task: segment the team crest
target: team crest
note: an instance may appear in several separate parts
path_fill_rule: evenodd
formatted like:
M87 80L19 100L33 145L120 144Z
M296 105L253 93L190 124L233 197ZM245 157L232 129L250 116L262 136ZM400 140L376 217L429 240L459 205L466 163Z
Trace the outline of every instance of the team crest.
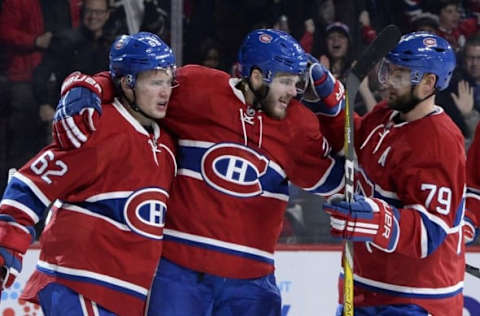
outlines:
M437 42L435 38L429 37L427 37L423 39L423 44L428 47L433 47L437 46Z
M124 209L124 216L127 226L133 231L145 237L153 239L163 239L163 229L165 221L166 208L166 202L168 195L166 191L156 188L146 188L135 192L127 199Z
M260 34L259 37L260 42L267 44L268 44L272 41L272 37L268 34L267 34L263 33L265 34Z
M206 183L218 191L238 197L253 197L261 194L263 190L260 181L260 177L266 173L268 166L268 159L247 147L238 144L230 143L222 143L214 146L207 150L202 158L201 165L201 173Z

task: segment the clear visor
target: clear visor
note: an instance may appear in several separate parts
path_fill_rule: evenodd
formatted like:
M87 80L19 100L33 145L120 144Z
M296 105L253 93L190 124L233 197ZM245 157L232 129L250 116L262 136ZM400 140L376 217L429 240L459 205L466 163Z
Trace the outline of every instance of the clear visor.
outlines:
M306 72L301 75L297 76L299 77L299 81L296 84L296 88L298 96L299 95L303 95L307 87L307 82L308 84L307 77L308 73Z
M384 88L388 87L392 87L397 89L402 88L408 87L411 83L411 73L410 69L390 63L389 61L384 58L381 62L378 71L378 81Z

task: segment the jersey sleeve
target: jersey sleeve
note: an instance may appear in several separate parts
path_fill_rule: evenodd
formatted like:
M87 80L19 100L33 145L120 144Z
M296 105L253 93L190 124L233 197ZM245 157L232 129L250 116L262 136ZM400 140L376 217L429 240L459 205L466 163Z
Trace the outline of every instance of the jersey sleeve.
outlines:
M98 168L97 157L95 149L90 146L86 146L80 150L64 151L53 145L45 148L33 158L16 173L9 182L0 205L0 213L13 217L17 223L26 226L30 226L36 224L41 219L51 203L56 199L67 199L72 197L75 193L84 188L96 177Z
M436 141L432 139L430 144L426 145L427 149L423 151L407 151L393 174L394 184L397 190L398 198L403 204L400 210L400 237L396 251L407 256L418 258L426 258L447 241L460 252L462 242L461 229L464 207L465 173L465 157L462 143L460 139L455 143L437 137Z
M291 163L286 168L288 176L291 182L303 189L324 196L328 196L338 192L344 187L344 157L333 155L330 144L320 131L319 122L313 113L305 107L301 106L298 110L298 114L302 116L302 121L292 128L293 135L288 150L290 151Z
M467 159L467 182L466 205L466 210L465 217L467 221L471 221L475 228L479 230L480 224L480 168L479 164L480 158L480 123L476 129L474 139L469 149Z

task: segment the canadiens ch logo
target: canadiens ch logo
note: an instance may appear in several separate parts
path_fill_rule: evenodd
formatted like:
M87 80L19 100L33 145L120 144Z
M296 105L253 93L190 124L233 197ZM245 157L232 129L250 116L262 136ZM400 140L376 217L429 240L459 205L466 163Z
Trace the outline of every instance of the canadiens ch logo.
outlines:
M260 177L266 173L268 166L268 159L247 147L238 144L230 143L222 143L214 146L207 150L202 158L201 165L201 170L203 178L211 187L224 193L240 197L252 197L262 194L262 187L260 181Z
M156 188L147 188L134 192L127 200L124 209L124 215L127 226L135 232L145 237L155 239L163 239L163 229L165 220L166 206L166 201L168 197L168 193L162 189Z

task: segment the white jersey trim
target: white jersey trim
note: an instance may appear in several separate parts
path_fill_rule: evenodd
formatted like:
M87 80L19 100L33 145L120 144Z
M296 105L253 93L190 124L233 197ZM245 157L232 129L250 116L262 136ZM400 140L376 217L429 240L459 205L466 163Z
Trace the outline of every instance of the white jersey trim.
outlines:
M413 287L403 286L377 281L359 276L356 274L354 274L354 280L369 286L375 287L381 289L403 293L407 294L430 295L443 295L455 292L463 288L464 282L462 281L452 286L436 288L429 288Z
M148 289L126 281L103 274L98 273L87 270L71 268L65 267L39 260L37 265L44 269L52 271L76 276L89 278L98 280L102 282L113 284L117 286L125 288L138 293L145 296L148 294Z
M203 180L203 179L200 173L192 171L192 170L182 168L178 170L178 175L181 175L190 177L194 178L198 180Z
M18 172L17 172L12 176L14 177L26 184L39 200L43 203L45 207L48 207L51 203L51 202L35 184L27 177Z
M122 198L126 198L131 195L134 191L119 191L115 192L110 192L98 194L87 198L85 201L91 203L100 201L105 200Z
M174 167L174 174L176 177L178 170L176 159L172 151L166 145L162 144L160 144L160 147L164 148L167 152L172 160Z
M208 148L214 145L216 143L211 142L201 141L190 140L182 139L177 141L180 146L195 147L204 148Z
M413 209L421 213L426 216L429 220L441 227L447 234L453 234L458 233L458 232L461 228L461 221L458 226L453 227L449 227L444 220L443 220L437 216L434 215L427 211L427 210L423 205L419 204L416 204L412 205L405 205L404 208L408 208Z
M23 212L29 217L31 218L34 223L38 223L39 219L38 215L31 209L27 206L14 200L9 199L5 199L1 201L0 206L3 205L7 205L15 208Z
M228 242L222 241L215 239L201 236L170 229L164 229L164 235L168 235L174 237L191 241L210 245L223 248L230 249L240 252L251 254L267 258L273 261L274 257L274 254L255 248L237 244Z

